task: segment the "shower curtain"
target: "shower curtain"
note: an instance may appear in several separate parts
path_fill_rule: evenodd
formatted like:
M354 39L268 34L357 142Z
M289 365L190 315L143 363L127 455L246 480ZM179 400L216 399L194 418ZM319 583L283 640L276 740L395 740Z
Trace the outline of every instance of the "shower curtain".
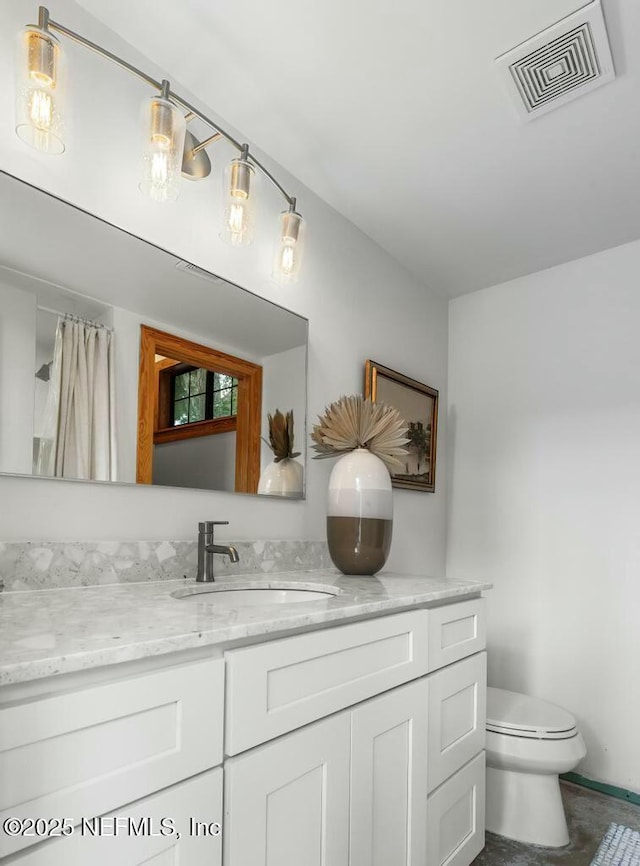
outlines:
M110 481L116 481L115 419L113 361L113 333L102 326L70 318L58 320L53 361L42 436L38 453L37 472L41 475L80 479Z

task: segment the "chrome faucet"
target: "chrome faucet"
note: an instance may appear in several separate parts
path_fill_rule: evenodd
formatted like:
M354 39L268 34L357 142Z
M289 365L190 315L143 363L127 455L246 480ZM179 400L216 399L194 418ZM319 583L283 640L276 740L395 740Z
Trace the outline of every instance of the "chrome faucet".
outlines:
M237 563L239 558L236 547L214 544L214 525L227 525L230 521L206 521L199 523L198 548L198 566L196 582L211 582L215 581L213 570L213 554L220 554L227 555L232 563Z

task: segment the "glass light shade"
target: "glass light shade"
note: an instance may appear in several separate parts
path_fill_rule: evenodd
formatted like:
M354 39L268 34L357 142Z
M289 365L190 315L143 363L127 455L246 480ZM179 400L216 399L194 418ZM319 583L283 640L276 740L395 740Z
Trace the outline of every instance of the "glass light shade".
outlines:
M220 239L233 246L249 245L253 241L254 221L254 200L251 190L251 183L254 173L254 169L250 162L241 158L236 158L228 165L225 174L225 193L223 204L222 227L220 233Z
M154 96L143 103L143 178L138 188L155 201L173 201L178 197L186 129L186 121L181 111L172 103L161 96Z
M303 254L305 227L305 222L301 215L293 211L286 211L280 214L280 230L275 249L272 274L273 279L282 284L294 283L298 277Z
M28 26L20 33L18 66L16 78L16 134L26 143L48 154L61 154L65 151L61 106L61 71L62 55L57 38L47 30L34 26Z

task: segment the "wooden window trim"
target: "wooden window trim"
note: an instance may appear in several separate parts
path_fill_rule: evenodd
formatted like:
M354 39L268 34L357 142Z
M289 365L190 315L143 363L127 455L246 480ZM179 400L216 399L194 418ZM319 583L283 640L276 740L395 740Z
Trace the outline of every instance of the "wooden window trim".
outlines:
M236 431L237 427L236 416L230 416L216 419L210 419L172 427L156 429L154 432L154 444L159 444L167 442L184 440L192 438Z
M237 412L236 418L218 419L212 421L196 422L203 430L196 435L210 435L204 431L204 425L215 424L218 429L222 422L235 421L236 440L235 491L256 493L260 474L260 442L262 403L262 366L142 324L141 329L138 406L137 483L152 484L154 436L158 434L167 434L163 441L174 441L168 435L177 433L179 428L159 429L157 390L157 380L161 363L156 363L156 355L164 355L169 359L216 371L238 379ZM175 439L188 438L176 434Z

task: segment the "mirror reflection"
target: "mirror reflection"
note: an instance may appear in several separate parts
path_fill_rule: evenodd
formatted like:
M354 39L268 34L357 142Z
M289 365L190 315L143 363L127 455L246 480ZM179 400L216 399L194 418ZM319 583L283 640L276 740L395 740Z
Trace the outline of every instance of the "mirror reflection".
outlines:
M1 172L0 175L0 472L103 481L131 482L299 497L304 496L304 459L308 321ZM277 412L289 414L295 435L294 466L295 485L269 484L276 461L269 421Z
M263 365L142 325L141 332L138 413L137 482L175 485L176 479L191 486L257 493L261 474L260 456L263 376Z

